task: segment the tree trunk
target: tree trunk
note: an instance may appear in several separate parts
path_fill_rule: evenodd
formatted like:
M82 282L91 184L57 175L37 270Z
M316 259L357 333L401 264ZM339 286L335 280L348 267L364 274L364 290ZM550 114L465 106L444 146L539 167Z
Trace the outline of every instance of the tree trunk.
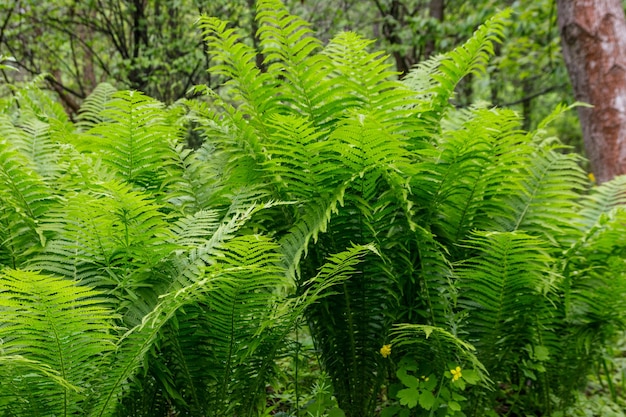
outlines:
M591 167L598 182L608 181L615 176L626 173L626 21L621 0L557 0L559 29L561 34L563 54L577 100L592 104L593 108L579 107L579 113L587 155L591 163Z
M429 16L439 22L443 22L444 20L445 0L431 0L429 6ZM428 59L434 52L436 47L436 41L437 33L432 33L428 35L428 39L425 46L424 59Z

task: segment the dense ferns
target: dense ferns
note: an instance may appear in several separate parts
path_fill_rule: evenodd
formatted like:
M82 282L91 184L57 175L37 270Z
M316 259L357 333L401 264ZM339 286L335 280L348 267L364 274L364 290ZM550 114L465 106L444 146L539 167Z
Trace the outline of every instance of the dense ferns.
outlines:
M276 373L276 360L289 353L292 332L302 320L309 325L323 370L329 375L340 408L349 417L375 416L383 384L390 385L403 356L429 362L430 371L441 375L457 363L482 382L465 392L464 415L483 416L499 404L514 412L545 413L566 407L604 348L624 325L626 180L622 178L594 187L579 166L579 157L565 153L557 140L547 136L545 123L532 133L519 130L520 120L514 112L480 106L457 110L451 103L456 85L467 74L483 72L508 13L491 18L463 47L426 61L398 82L384 54L370 51L371 42L353 33L342 33L323 46L306 24L276 0L258 0L259 50L244 43L233 26L211 16L199 19L212 59L211 73L223 83L218 92L197 86L201 99L183 100L168 107L138 92L118 92L103 83L85 103L75 125L33 82L0 103L0 262L0 416L162 416L171 413L199 416L250 416L264 414L266 387ZM191 125L204 140L197 151L185 147L185 136ZM513 405L502 395L512 392L523 399ZM391 359L378 353L383 345L391 345ZM264 57L263 71L257 67L257 57ZM450 407L442 415L461 415Z

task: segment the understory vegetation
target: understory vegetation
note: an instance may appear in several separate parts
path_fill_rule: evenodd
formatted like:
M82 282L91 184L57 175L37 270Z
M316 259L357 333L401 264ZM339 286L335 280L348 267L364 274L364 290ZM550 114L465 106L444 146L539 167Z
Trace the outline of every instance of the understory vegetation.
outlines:
M570 108L562 105L533 131L523 131L517 113L479 104L460 109L449 104L457 85L465 76L483 73L508 17L506 10L487 21L462 47L427 60L398 81L384 53L370 50L372 42L351 32L339 33L325 46L299 17L292 16L278 0L259 0L257 6L258 50L241 41L237 29L212 16L198 20L212 58L211 74L225 80L218 93L204 86L195 87L195 99L181 99L169 107L137 91L120 91L100 83L74 121L34 82L18 87L0 105L0 416L401 416L572 416L590 383L608 390L616 403L623 386L612 378L611 348L622 338L626 309L626 177L596 186L582 167L582 160L548 133L547 125ZM198 148L188 147L190 133L201 138Z

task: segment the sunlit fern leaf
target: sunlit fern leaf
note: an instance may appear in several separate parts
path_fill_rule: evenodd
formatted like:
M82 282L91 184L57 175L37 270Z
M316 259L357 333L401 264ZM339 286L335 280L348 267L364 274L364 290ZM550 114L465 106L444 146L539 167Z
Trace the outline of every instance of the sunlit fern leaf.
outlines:
M0 142L0 199L2 206L0 213L0 221L3 225L0 235L2 239L0 252L3 264L14 268L20 265L31 253L45 244L46 238L39 224L56 199L50 189L39 174L33 170L31 162L5 139Z
M275 184L276 188L281 191L283 196L306 199L317 194L325 185L321 175L317 175L327 163L332 164L319 141L321 141L325 132L315 129L308 120L299 117L275 115L269 121L272 130L271 139L267 146L268 152L268 157L264 164L264 173L267 182Z
M0 328L0 337L3 357L16 355L50 368L55 373L54 377L34 367L28 373L2 377L0 383L3 393L17 392L17 397L6 403L1 411L16 415L49 415L66 416L82 414L81 402L93 387L94 379L105 359L114 349L114 340L112 336L112 312L100 306L102 294L83 286L78 286L71 281L31 272L6 269L0 274L0 310L2 314L2 324ZM67 384L58 384L57 376Z
M208 138L200 149L206 170L211 171L215 184L215 198L222 203L221 199L224 193L234 192L237 188L259 189L265 186L262 182L262 164L268 157L264 142L267 138L269 131L267 124L269 117L262 117L260 121L254 122L255 116L245 110L239 109L218 97L213 92L208 95L214 102L214 106L222 111L216 111L201 105L191 105L192 112L189 117L198 123L198 130L203 137Z
M97 155L122 179L144 188L158 189L167 173L165 167L173 161L173 155L169 146L168 142L175 138L177 130L165 123L165 113L162 108L162 104L138 92L128 91L113 94L112 100L106 103L105 109L101 112L101 116L110 120L96 125L86 134L82 136L84 141L80 149L87 152L91 152L95 149Z
M69 197L64 206L50 212L42 228L53 233L54 237L43 250L29 262L29 267L57 274L110 293L110 300L118 311L133 315L140 311L146 312L150 310L161 285L169 283L167 267L163 262L176 246L172 241L171 231L159 206L148 195L132 190L129 185L116 182L111 182ZM138 319L127 317L132 322Z
M105 82L98 84L88 97L83 102L76 118L76 126L80 131L85 132L101 123L111 121L104 117L103 111L106 109L107 104L113 97L113 96L117 91L113 86Z
M234 98L242 106L242 110L253 116L251 122L262 128L263 123L262 118L271 107L275 104L278 97L274 96L273 82L268 73L262 73L256 65L256 51L241 41L236 29L227 28L227 22L214 17L202 16L199 20L199 24L211 55L216 62L210 69L211 73L227 77L226 85L233 88Z
M51 91L44 89L46 74L40 74L15 91L15 97L21 113L33 115L41 121L51 124L55 122L66 127L71 127L71 123L68 114L60 103L54 99L54 95Z
M258 212L273 207L274 203L268 203L251 205L240 211L231 214L222 220L219 225L208 239L202 241L199 245L189 248L176 256L175 263L177 270L177 278L171 282L167 292L174 292L186 286L192 285L201 277L205 268L219 262L221 248L237 235Z
M499 224L503 231L519 231L541 237L546 240L552 242L555 246L572 244L579 234L576 229L580 220L578 213L580 207L578 194L587 186L588 181L585 174L577 163L579 157L573 154L563 154L549 148L539 147L530 159L531 163L526 169L520 192L516 195L505 197L502 202L501 215L493 219Z
M179 219L171 226L171 231L177 244L184 248L188 248L197 247L201 245L214 234L220 225L220 217L218 212L214 210L206 210L204 211L198 211L191 215L186 216Z
M57 162L59 149L57 144L51 138L53 129L48 121L44 121L40 119L28 109L23 109L20 113L20 117L13 123L8 116L0 116L0 136L6 139L29 163L29 168L36 172L43 178L48 180L54 177L59 168Z
M219 199L221 188L220 179L224 173L218 170L218 157L213 154L210 144L206 143L196 151L186 148L184 144L172 144L173 156L173 162L168 168L168 178L166 186L168 202L186 214L209 208L212 204L219 204Z
M330 135L329 140L333 142L334 149L345 166L347 173L358 173L371 169L379 171L392 170L400 170L409 165L410 155L405 149L403 137L394 131L392 124L383 122L385 116L381 112L363 113L355 112L339 123Z
M542 328L534 316L540 306L546 305L546 293L551 290L557 277L552 269L552 259L548 254L549 246L538 238L518 232L477 232L467 241L467 245L477 251L473 256L459 263L455 271L459 278L458 285L460 291L458 304L469 312L463 330L468 332L467 340L478 348L478 357L490 373L507 372L506 367L515 365L512 361L523 352L524 346L537 344L537 335ZM543 317L548 320L549 315Z
M373 42L362 38L353 32L341 32L326 47L323 53L329 57L333 66L333 76L337 85L347 88L344 90L333 90L333 99L325 107L328 113L333 112L336 119L338 109L340 114L354 108L360 108L364 113L377 112L380 123L391 123L396 121L410 122L404 107L412 102L413 93L400 82L393 79L396 74L390 70L390 65L383 54L378 52L368 52L368 48Z
M527 137L518 130L519 118L512 112L482 109L472 109L462 112L450 112L454 117L445 124L437 147L439 153L433 161L425 160L425 165L431 167L422 177L415 179L413 186L428 189L419 185L426 181L437 185L431 197L428 217L432 219L433 229L440 237L453 244L463 239L470 230L477 228L485 230L493 230L493 218L501 214L501 200L516 195L520 192L522 178L533 150Z
M437 119L441 120L446 110L450 105L449 100L453 95L457 84L468 74L484 72L489 58L493 53L493 43L502 41L504 24L511 14L511 10L507 9L494 16L478 28L470 39L464 44L442 56L434 57L417 68L417 76L408 76L408 85L412 85L422 96L430 101L428 112ZM431 80L423 81L423 75L429 76Z
M261 50L264 55L268 73L283 80L278 84L277 88L282 100L291 108L294 115L301 115L308 118L317 125L323 123L329 115L325 109L334 104L339 105L333 98L339 91L343 91L342 98L347 98L347 86L340 83L331 75L332 67L327 56L319 53L321 49L321 42L313 36L309 24L298 17L290 14L287 9L279 0L265 0L257 3L257 17L260 27L259 33Z

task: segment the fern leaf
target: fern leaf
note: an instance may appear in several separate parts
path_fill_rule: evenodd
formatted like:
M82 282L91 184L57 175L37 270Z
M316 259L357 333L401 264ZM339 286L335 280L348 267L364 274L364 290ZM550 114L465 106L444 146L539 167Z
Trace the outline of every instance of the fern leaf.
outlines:
M114 94L117 90L111 85L107 83L99 83L87 98L83 102L76 118L76 126L80 131L84 132L88 131L99 124L105 122L109 122L110 120L103 116L108 103L112 100Z
M501 42L505 22L511 14L511 10L507 9L494 16L476 30L473 36L465 44L442 56L435 57L418 66L417 72L418 76L407 76L408 84L413 86L416 90L430 98L429 112L433 113L436 120L441 120L445 112L450 106L449 101L453 94L456 86L462 78L470 74L484 72L489 57L493 55L493 42ZM432 81L422 82L424 74L432 77Z
M477 251L476 255L460 263L456 270L459 280L460 295L458 303L469 312L466 331L469 332L468 341L476 346L479 352L479 358L490 372L506 372L505 367L515 365L506 361L516 360L512 352L522 352L525 345L536 345L541 323L535 322L535 315L538 311L538 306L546 305L545 294L552 289L557 276L551 269L552 258L548 254L547 245L536 238L519 232L511 233L486 232L475 234L467 244ZM549 314L544 314L543 319L549 319Z
M572 238L577 238L576 225L579 221L577 213L579 209L578 197L579 193L587 184L587 177L577 163L577 156L570 154L562 154L550 149L538 149L531 159L532 163L527 169L528 174L523 181L523 188L519 194L505 199L503 214L496 220L505 231L520 231L541 237L552 242L555 246L572 244Z
M37 366L31 366L31 372L16 378L2 378L3 392L15 392L19 395L5 406L19 415L30 415L38 409L45 410L46 415L70 416L81 412L80 403L94 382L93 378L106 355L112 352L114 346L112 334L111 312L99 306L101 294L86 287L76 286L73 282L35 273L16 270L4 270L0 276L0 308L3 322L0 328L0 337L2 341L2 357L6 359L13 355L20 355L20 365L42 364Z
M111 120L97 125L89 131L87 136L97 143L96 148L104 162L118 174L120 178L145 188L157 188L164 179L165 173L164 167L174 159L167 141L175 138L176 130L164 123L165 116L160 103L137 92L120 92L114 94L112 99L100 115ZM87 151L94 147L87 142L82 147Z
M592 188L590 194L582 199L581 203L582 207L581 216L584 220L586 228L589 228L596 224L600 219L602 215L607 214L612 210L619 206L626 205L626 176L618 176L612 180L604 183L599 186Z

